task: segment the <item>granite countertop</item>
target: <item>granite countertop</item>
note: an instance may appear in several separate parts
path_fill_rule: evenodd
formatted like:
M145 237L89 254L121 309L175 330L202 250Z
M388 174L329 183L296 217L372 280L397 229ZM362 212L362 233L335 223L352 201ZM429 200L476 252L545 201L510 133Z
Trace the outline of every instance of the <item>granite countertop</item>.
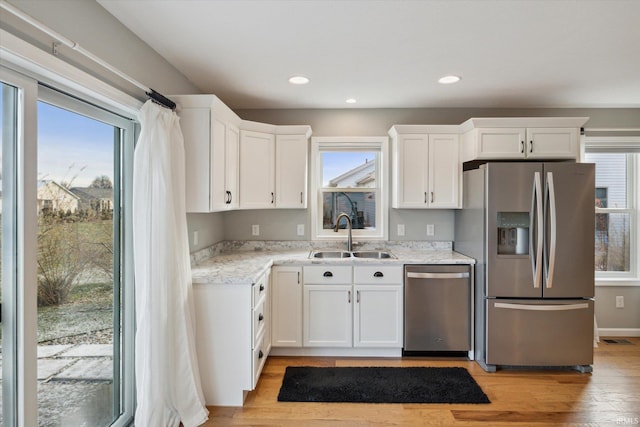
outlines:
M192 279L194 284L253 284L266 271L273 266L284 265L296 266L313 265L360 265L377 264L394 265L417 264L475 264L475 260L451 250L450 246L410 245L404 244L389 246L382 248L357 247L358 250L388 250L397 258L381 259L351 258L341 259L337 258L319 259L309 257L311 250L343 250L342 246L335 245L321 248L311 248L307 245L296 244L292 245L284 245L272 242L272 244L266 243L257 246L232 244L227 244L218 250L209 249L203 254L192 256Z

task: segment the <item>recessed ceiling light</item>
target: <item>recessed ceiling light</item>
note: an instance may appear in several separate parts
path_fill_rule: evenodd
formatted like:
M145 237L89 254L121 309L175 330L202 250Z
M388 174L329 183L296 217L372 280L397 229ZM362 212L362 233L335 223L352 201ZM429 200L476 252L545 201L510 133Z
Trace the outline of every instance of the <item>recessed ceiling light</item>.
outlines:
M303 85L309 83L309 79L307 77L301 76L293 76L289 78L289 83L296 85Z
M354 104L358 101L354 98L349 98L348 100L347 98L345 102L350 104Z
M442 77L437 81L441 84L451 84L459 82L461 79L461 77L454 75L449 75L447 76Z

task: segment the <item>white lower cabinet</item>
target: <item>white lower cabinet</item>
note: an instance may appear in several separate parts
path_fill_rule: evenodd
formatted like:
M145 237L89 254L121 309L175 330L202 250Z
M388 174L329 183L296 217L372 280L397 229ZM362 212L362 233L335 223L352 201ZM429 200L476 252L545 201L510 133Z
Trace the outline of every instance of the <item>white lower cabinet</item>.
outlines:
M222 406L242 406L247 393L255 388L271 347L269 310L270 306L268 272L253 284L194 284L193 289L196 320L196 348L201 382L206 405Z
M272 321L271 336L271 342L274 347L302 347L302 272L302 267L282 266L273 266L271 273L271 316Z
M403 303L402 266L389 266L375 265L359 266L314 266L304 267L303 316L303 347L379 347L402 348Z
M352 284L338 285L334 284L322 285L304 285L304 300L303 304L304 320L303 346L308 347L352 347Z
M354 347L403 347L403 299L402 284L398 285L354 285L355 294L354 317Z

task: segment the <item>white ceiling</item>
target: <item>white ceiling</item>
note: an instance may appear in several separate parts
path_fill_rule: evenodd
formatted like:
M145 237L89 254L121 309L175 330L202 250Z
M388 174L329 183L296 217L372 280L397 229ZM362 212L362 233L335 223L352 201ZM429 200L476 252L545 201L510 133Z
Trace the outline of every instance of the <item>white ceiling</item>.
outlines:
M203 92L215 94L232 108L348 108L481 107L640 107L640 1L636 0L218 0L97 0L101 5L178 69ZM439 85L436 79L447 74L462 75L462 81L454 85ZM306 86L292 86L287 81L289 76L303 74L312 81ZM344 104L348 97L357 98L357 104Z

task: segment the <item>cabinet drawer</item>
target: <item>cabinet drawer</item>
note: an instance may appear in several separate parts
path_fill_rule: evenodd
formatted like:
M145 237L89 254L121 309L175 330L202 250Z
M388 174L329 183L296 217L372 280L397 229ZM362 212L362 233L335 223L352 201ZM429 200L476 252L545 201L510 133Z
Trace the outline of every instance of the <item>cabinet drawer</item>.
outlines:
M305 266L303 270L304 276L304 284L351 284L352 278L352 266L344 266L324 265L322 266Z
M373 265L368 265L366 266L354 266L354 283L359 284L402 284L403 280L403 266Z
M268 355L266 349L266 343L264 339L264 333L260 337L259 335L258 343L255 347L252 352L252 363L253 369L252 371L253 375L252 380L253 390L256 386L263 367L266 361Z
M267 321L265 309L266 309L266 299L262 299L262 300L253 310L253 339L252 343L255 349L258 338L262 335L266 325Z
M262 275L259 279L253 286L252 307L256 307L260 302L261 299L265 294L266 296L268 284L266 279L266 275Z

